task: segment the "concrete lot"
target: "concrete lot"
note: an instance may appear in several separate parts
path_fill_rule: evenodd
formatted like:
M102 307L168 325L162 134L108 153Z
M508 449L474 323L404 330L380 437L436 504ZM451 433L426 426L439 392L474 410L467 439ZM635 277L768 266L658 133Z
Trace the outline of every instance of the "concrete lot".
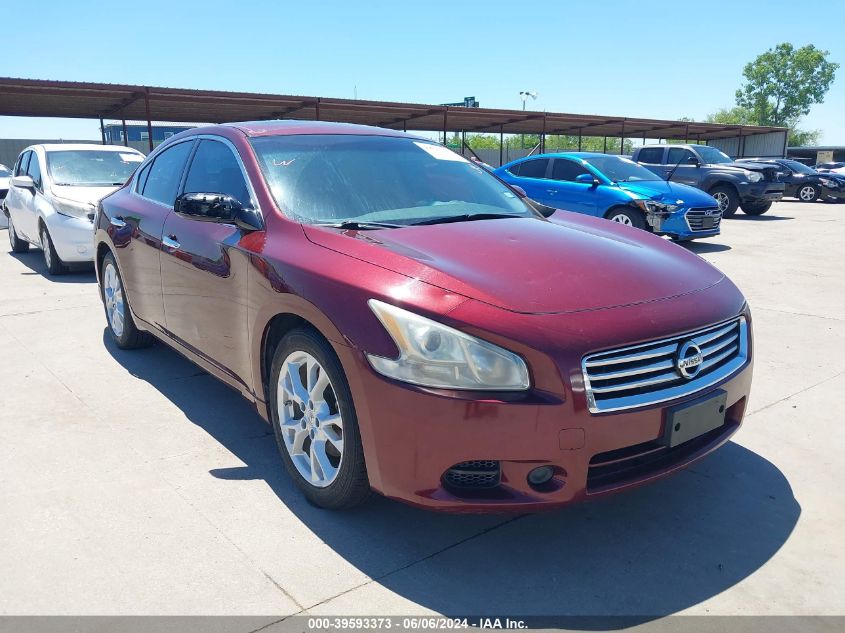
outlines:
M423 512L378 497L357 511L334 514L306 505L283 471L269 427L234 393L164 346L123 353L108 342L92 273L46 279L40 250L17 256L0 251L0 551L0 614L410 614L431 612L489 614L845 614L845 486L842 479L845 334L845 205L781 202L759 219L741 215L724 223L722 236L690 247L728 273L746 293L753 310L756 334L756 369L749 416L734 441L692 469L649 487L554 513L521 517L441 515Z

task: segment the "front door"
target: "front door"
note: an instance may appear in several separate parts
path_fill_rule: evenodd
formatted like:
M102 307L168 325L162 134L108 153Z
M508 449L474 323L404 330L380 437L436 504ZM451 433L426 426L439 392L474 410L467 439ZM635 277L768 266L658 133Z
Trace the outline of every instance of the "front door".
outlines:
M564 158L555 158L552 165L551 179L546 183L550 193L550 199L554 201L550 206L564 210L593 215L597 214L597 198L598 186L584 183L575 182L576 177L583 174L594 175L580 164L570 159Z
M700 173L700 168L698 165L698 159L692 151L686 148L670 148L667 157L667 176L674 169L671 181L695 187L699 187ZM689 162L692 160L696 162Z
M248 390L252 381L247 313L248 303L247 285L249 257L238 245L245 232L234 225L197 220L174 212L168 216L163 229L161 264L162 288L168 333L183 345L230 376L239 386ZM228 194L247 206L254 205L239 158L235 153L235 149L222 139L202 138L191 160L183 189L184 193Z

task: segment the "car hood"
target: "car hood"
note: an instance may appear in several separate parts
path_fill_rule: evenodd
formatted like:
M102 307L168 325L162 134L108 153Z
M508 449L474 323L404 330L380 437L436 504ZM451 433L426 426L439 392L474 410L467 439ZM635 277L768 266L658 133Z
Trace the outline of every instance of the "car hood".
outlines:
M368 231L343 230L303 225L306 236L315 244L471 298L511 311L523 313L555 313L592 310L655 301L698 291L719 283L724 277L719 271L697 256L676 245L640 230L582 215L560 211L549 220L528 218L498 219Z
M680 200L688 207L716 206L716 201L708 194L696 188L679 183L657 180L653 181L640 181L617 183L620 188L639 197L670 203L676 203Z
M103 198L118 189L118 186L110 186L82 187L62 185L52 185L51 190L54 195L60 198L95 205Z

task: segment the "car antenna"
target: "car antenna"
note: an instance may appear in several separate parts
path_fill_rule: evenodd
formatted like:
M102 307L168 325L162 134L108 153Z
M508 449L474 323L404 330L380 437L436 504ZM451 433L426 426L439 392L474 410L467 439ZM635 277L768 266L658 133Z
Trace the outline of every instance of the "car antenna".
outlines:
M681 159L678 161L670 171L666 179L667 181L671 181L671 179L673 176L676 170L686 157L686 156L682 155Z

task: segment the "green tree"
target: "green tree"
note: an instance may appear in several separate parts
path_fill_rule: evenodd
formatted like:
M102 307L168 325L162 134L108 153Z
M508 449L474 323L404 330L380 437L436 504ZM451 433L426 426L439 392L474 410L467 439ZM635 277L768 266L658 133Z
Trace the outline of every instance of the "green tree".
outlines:
M821 130L801 130L795 127L791 127L789 132L788 143L789 147L813 146L818 144L821 133Z
M707 115L706 122L724 124L755 125L759 123L755 120L754 112L747 108L742 106L736 106L732 108L723 108L711 114Z
M751 111L757 124L762 125L785 126L796 123L801 117L809 113L811 105L821 103L835 77L839 64L828 60L828 52L809 45L796 49L789 43L782 43L767 51L745 66L743 72L745 82L736 93L736 104Z

